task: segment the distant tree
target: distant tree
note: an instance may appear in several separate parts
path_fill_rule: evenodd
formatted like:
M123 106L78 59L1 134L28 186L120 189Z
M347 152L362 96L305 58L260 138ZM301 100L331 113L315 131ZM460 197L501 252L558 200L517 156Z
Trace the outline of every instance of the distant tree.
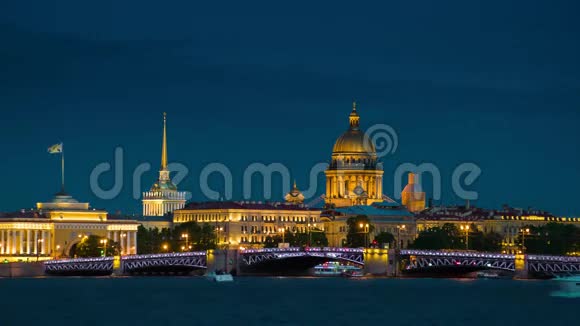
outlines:
M278 235L274 235L276 236L268 236L265 238L264 247L267 248L277 248L279 243L283 242L282 241L282 236Z
M381 232L376 235L374 239L376 242L379 248L384 248L386 244L387 244L390 248L395 241L395 239L394 235L388 232Z
M580 229L574 225L552 222L545 225L537 227L533 226L527 226L522 229L530 229L529 235L519 231L517 241L520 246L525 246L527 253L535 254L564 255L574 252L578 252L580 249Z
M216 249L218 245L218 235L223 236L223 231L217 233L216 227L208 223L204 223L201 228L199 241L196 250L203 250Z
M313 247L321 247L328 246L328 240L325 233L321 229L313 228L310 235L308 232L296 232L286 231L283 238L281 235L277 235L273 236L271 241L277 241L275 245L277 248L278 242L283 242L287 243L292 247L301 247L308 246L310 240L312 241L310 245ZM265 243L265 247L271 246L273 244ZM266 238L266 242L269 240Z
M362 247L368 247L369 235L374 231L374 226L370 224L370 221L368 217L364 215L359 215L355 217L351 217L347 219L347 227L346 246L351 248ZM367 229L366 225L369 225Z
M322 230L314 228L316 229L312 229L310 246L313 247L324 247L328 246L328 240L325 233Z
M420 232L418 236L410 247L417 249L431 249L435 250L444 249L464 249L465 247L459 231L455 224L447 223L440 227L434 227Z
M501 234L493 232L485 233L478 229L476 225L472 224L470 227L469 238L469 249L479 251L492 252L496 252L501 251L503 238Z
M205 250L217 248L217 236L218 232L216 232L215 226L208 223L199 224L199 223L193 221L180 224L174 227L174 228L171 232L170 240L172 251L193 250Z
M119 254L119 244L115 242L110 239L108 239L94 235L90 235L90 236L83 238L79 244L77 244L76 248L75 255L80 258L97 257L101 257L105 255L105 250L107 256L113 256ZM101 240L106 240L107 240L106 244L102 243L101 244Z
M484 235L484 245L482 249L481 248L482 251L493 252L497 252L501 251L502 247L503 237L501 234L494 232L489 232Z
M169 230L167 229L160 230L156 228L149 229L139 225L137 235L137 248L139 254L152 254L165 252L170 251L169 244ZM163 249L165 245L168 249Z

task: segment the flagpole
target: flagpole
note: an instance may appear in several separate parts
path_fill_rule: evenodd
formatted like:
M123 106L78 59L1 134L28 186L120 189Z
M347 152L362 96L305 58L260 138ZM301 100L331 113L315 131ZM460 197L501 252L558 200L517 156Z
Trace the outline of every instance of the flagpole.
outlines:
M61 144L61 176L62 180L61 189L62 193L65 193L65 177L64 170L65 166L64 159L64 145Z

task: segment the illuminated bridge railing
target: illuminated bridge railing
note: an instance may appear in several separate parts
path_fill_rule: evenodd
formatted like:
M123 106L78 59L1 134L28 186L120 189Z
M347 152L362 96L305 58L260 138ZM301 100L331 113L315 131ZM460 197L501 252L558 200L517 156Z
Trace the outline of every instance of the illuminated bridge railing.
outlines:
M515 255L504 254L494 253L478 252L462 251L449 251L427 250L418 250L407 249L403 250L399 250L401 255L426 256L450 257L475 258L500 259L515 259Z
M102 257L98 258L88 258L70 259L50 260L44 262L45 274L71 274L75 273L88 274L103 274L112 273L113 269L113 257Z
M487 269L488 268L515 271L515 255L511 255L492 253L474 252L423 250L401 250L399 254L412 256L413 258L406 267L407 270L412 270L438 267L461 266L475 268Z
M580 274L580 257L560 256L538 255L528 255L527 258L528 271L536 273L551 275L574 274Z
M570 256L559 256L539 255L529 255L527 256L529 261L552 261L563 262L576 263L580 263L580 257Z
M293 247L289 248L277 248L249 249L241 250L240 254L244 263L248 266L270 260L278 260L301 257L314 257L327 258L333 260L343 260L358 264L364 264L364 249L360 248L334 248L330 247L318 248L304 248Z
M124 273L132 273L152 271L167 271L171 270L176 271L184 271L207 268L207 256L205 251L201 251L199 252L171 253L163 254L138 255L124 256L122 258L122 268Z
M244 249L239 251L243 254L258 253L266 253L270 252L274 253L279 252L338 252L359 253L363 253L365 249L361 248L353 248L331 247L308 247L304 248L296 247L291 247L289 248L273 248L251 249Z

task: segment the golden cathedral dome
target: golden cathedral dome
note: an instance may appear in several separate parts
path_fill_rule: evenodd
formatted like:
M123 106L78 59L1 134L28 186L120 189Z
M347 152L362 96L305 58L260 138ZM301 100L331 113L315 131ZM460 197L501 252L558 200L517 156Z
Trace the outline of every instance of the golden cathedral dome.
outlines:
M363 132L359 130L354 130L350 129L338 138L333 148L333 153L359 153L376 154L376 151L374 145L368 136Z
M365 132L359 129L359 116L356 110L356 102L354 102L352 111L349 117L350 128L337 139L333 148L333 154L337 154L341 153L348 154L363 154L376 155L375 147L372 141Z

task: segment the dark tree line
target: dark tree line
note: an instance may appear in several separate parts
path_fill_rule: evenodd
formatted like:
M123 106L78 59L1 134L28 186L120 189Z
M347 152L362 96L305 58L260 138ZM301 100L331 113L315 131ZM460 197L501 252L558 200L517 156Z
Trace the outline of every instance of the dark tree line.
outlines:
M416 249L430 249L434 250L449 249L465 250L466 249L480 251L496 252L501 251L502 245L502 236L494 232L484 233L477 228L474 224L470 225L466 235L466 231L459 229L455 224L447 223L440 227L434 227L420 232L418 236L410 247ZM467 241L468 246L465 245Z
M278 243L288 243L292 247L301 247L305 246L318 247L323 247L328 246L328 240L325 233L319 229L313 228L309 234L308 232L302 233L297 233L291 232L287 230L282 237L282 234L271 236L267 236L265 240L264 246L267 248L273 248L278 247Z
M108 239L94 235L90 235L90 236L83 238L77 245L74 251L73 256L80 258L94 257L113 256L117 255L121 252L120 244L110 239Z
M364 215L359 215L355 217L351 217L347 219L347 226L346 247L356 248L359 247L368 247L371 241L370 235L374 230L374 226L370 222L369 218Z
M565 255L580 251L580 228L573 225L552 222L539 227L529 226L524 228L519 232L518 243L521 247L525 247L525 252L532 254Z
M206 223L201 224L194 222L187 222L175 226L173 229L164 229L160 230L157 228L148 229L142 226L139 226L137 237L138 253L142 254L148 254L169 252L192 251L215 249L217 246L217 236L219 232L213 225Z

